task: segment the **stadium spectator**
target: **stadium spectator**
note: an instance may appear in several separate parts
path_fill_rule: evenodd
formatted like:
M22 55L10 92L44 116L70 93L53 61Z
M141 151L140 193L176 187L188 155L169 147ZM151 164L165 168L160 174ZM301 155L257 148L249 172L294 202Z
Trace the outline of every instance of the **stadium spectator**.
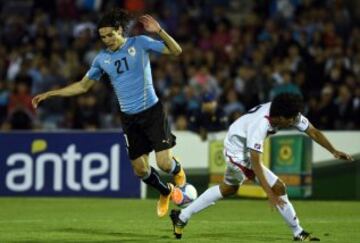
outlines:
M199 68L195 72L194 76L190 77L189 84L194 88L197 95L199 96L203 93L207 92L211 92L217 95L220 93L220 87L218 86L218 82L213 75L210 74L209 69L207 66L204 65Z
M335 124L335 128L338 129L344 129L348 130L356 128L355 127L356 116L358 116L358 115L354 106L353 98L351 93L348 87L344 84L340 86L338 91L338 95L335 99L335 105L337 109L337 114Z
M7 126L11 129L15 130L19 129L24 130L28 130L33 128L33 123L35 111L31 103L32 96L31 98L29 87L26 81L21 80L16 82L14 88L13 92L10 93L8 106L7 109L8 114L7 121Z
M8 108L8 112L11 113L15 110L21 109L33 115L35 114L35 111L33 105L32 107L31 99L32 99L29 88L28 83L25 82L27 81L17 81L15 84L13 92L10 94L9 99Z
M318 106L318 111L319 121L318 119L319 128L326 129L334 129L335 127L335 122L337 118L338 114L338 110L336 106L334 101L335 97L334 90L333 86L330 84L328 84L322 89Z
M226 96L224 98L225 100L223 108L224 111L226 116L228 117L228 124L230 124L242 115L246 110L244 105L238 100L240 100L237 93L234 89L229 89L222 95Z
M302 95L299 87L292 81L293 79L292 75L290 70L284 70L281 74L282 83L275 86L271 89L270 94L270 98L272 99L281 93L291 93L299 95Z
M99 115L98 115L101 109L97 103L97 97L91 94L87 95L77 97L77 104L75 112L74 123L73 128L78 129L91 130L95 130L99 128L100 126L100 119Z
M221 1L205 2L161 1L124 1L120 3L113 1L96 1L98 5L86 5L69 1L20 1L0 2L0 16L2 28L0 28L0 78L5 80L7 89L11 89L15 80L27 77L33 95L48 87L48 78L62 86L61 80L80 79L101 47L101 42L95 40L94 26L100 15L117 4L122 4L139 14L143 11L155 12L163 25L182 45L184 52L182 56L176 59L170 59L159 56L152 56L152 67L154 72L156 89L165 106L170 106L172 100L169 94L173 85L180 84L182 90L190 86L195 87L195 99L200 100L200 90L214 89L218 96L224 96L224 92L235 85L240 100L247 109L258 103L269 99L269 91L281 82L281 74L284 69L291 69L294 83L298 85L306 99L312 96L318 97L326 84L331 83L337 88L344 84L348 86L353 97L360 76L360 30L355 8L351 8L346 1L269 1L243 3L240 5L233 1ZM37 114L38 125L44 129L55 128L71 123L48 119L40 110ZM116 106L112 105L107 109L101 111L101 117L116 117ZM142 34L142 27L134 23L130 23L128 35ZM101 93L110 93L111 86L101 87ZM69 102L71 113L75 112L76 102ZM101 122L99 128L107 128L112 122ZM176 110L170 109L170 116L176 116ZM297 79L299 73L303 73L303 81ZM244 77L238 70L249 71ZM204 86L199 85L201 81L206 81ZM324 129L335 129L331 125ZM156 75L160 75L158 85ZM274 76L268 75L271 69ZM43 70L45 65L49 70ZM335 91L334 98L338 96Z
M7 89L5 81L0 79L0 127L5 120L7 116L9 99L9 90Z
M203 141L207 141L209 133L215 132L222 131L226 130L227 126L228 119L223 110L218 104L215 94L210 92L207 92L202 95L202 100L200 109L194 110L188 114L189 120L189 124L188 126L190 130L196 133L200 136Z
M360 86L356 87L354 94L355 93L353 101L353 106L355 111L354 114L355 118L353 122L355 123L355 125L354 129L360 129Z

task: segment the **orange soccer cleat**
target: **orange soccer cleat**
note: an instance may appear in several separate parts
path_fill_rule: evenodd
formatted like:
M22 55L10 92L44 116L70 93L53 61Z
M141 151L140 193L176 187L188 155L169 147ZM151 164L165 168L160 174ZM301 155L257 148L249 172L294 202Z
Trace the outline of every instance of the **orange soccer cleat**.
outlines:
M174 185L170 183L168 183L168 187L170 188L170 193L167 195L161 195L160 193L160 197L157 204L157 213L159 217L162 217L166 215L168 211L169 207L169 203L173 193L174 189Z

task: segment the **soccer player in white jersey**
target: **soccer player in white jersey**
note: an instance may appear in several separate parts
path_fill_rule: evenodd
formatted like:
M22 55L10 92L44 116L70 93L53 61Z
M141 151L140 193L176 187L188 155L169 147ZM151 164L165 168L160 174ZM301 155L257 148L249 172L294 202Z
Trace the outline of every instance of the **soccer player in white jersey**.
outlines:
M118 99L121 111L122 127L126 137L129 155L135 174L147 184L159 191L160 197L157 206L157 213L160 218L167 214L170 199L174 186L170 183L164 183L155 168L149 166L148 158L151 151L155 150L156 161L159 168L173 176L176 185L180 186L185 184L186 176L180 164L171 154L171 149L176 143L176 138L171 132L163 107L156 94L153 86L149 54L153 52L178 56L183 51L175 40L163 30L157 21L149 15L143 15L139 19L148 33L158 34L162 41L156 40L144 35L126 37L125 33L131 18L127 11L115 9L104 15L98 25L98 33L106 48L100 51L94 59L92 65L82 80L63 88L42 93L33 98L33 106L36 108L40 102L50 97L59 96L65 97L77 95L87 92L104 74L108 76Z
M173 228L176 238L181 238L185 226L193 214L195 214L211 205L216 201L234 194L238 191L239 187L245 179L255 180L262 186L268 197L271 206L276 207L292 231L295 241L319 241L319 239L313 236L302 228L298 218L292 205L287 196L285 184L272 172L261 163L260 159L260 155L263 151L263 144L265 139L268 135L273 134L280 128L294 127L307 134L315 141L329 151L336 159L352 160L351 156L343 152L336 150L326 137L309 122L307 118L300 113L302 109L302 101L301 96L285 93L279 95L271 102L259 105L252 109L246 114L237 119L230 127L224 142L224 155L226 159L226 169L223 182L219 185L214 186L208 189L186 208L182 210L172 210L170 216L173 224Z

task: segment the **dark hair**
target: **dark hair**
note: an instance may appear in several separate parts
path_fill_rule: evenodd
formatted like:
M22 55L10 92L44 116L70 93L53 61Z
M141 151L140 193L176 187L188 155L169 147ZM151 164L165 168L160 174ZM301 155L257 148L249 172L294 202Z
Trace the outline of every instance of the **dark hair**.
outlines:
M98 29L105 27L113 27L117 29L121 26L124 32L126 32L130 21L132 20L132 16L125 10L121 9L114 9L109 12L102 16L102 17L98 23L97 28Z
M275 97L271 104L270 111L270 117L278 117L282 116L286 118L292 118L297 116L303 109L303 100L301 96L297 94L287 93L281 93Z

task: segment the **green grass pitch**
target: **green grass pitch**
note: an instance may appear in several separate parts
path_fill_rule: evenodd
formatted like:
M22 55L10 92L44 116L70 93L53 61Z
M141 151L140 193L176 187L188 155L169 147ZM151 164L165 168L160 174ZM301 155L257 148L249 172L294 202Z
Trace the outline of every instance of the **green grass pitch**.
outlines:
M292 235L279 214L275 211L271 211L266 200L251 200L239 199L222 201L193 217L186 228L182 240L173 239L171 222L168 217L161 219L157 218L155 208L156 200L93 199L63 198L0 198L0 242L132 242L234 242L291 242ZM312 232L324 242L360 242L360 202L356 201L349 202L339 201L294 201L294 205L304 228Z

